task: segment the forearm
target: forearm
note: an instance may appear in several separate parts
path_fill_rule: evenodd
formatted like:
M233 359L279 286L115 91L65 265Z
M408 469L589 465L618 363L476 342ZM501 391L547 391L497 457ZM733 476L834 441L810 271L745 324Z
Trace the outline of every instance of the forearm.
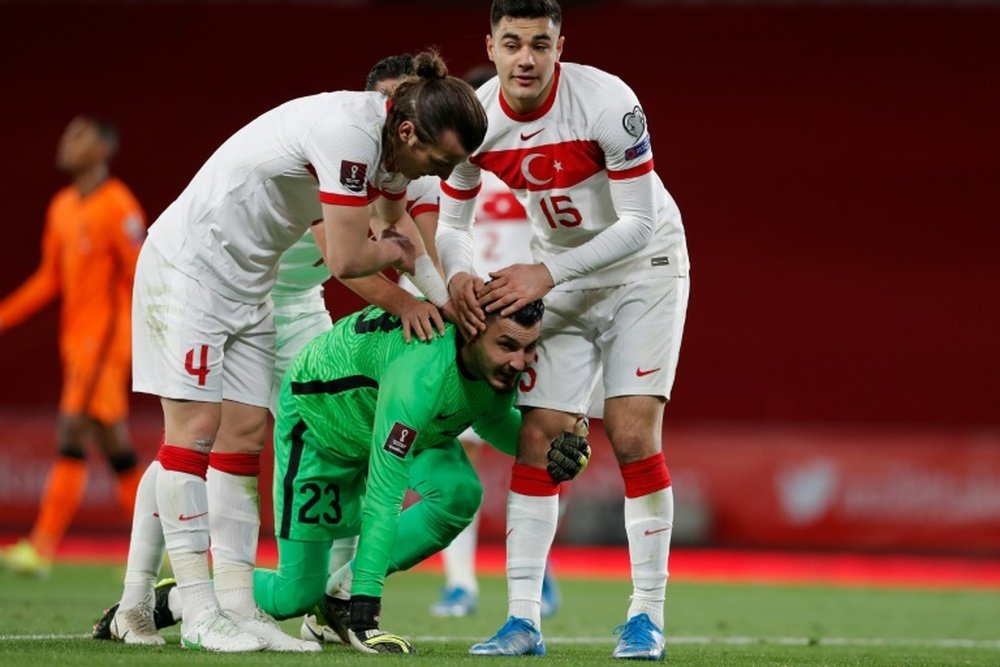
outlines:
M652 238L655 226L655 199L653 193L654 180L650 173L625 181L611 181L611 195L619 220L583 245L543 261L556 285L600 270L646 247Z
M352 251L346 251L339 249L331 243L327 244L326 257L327 265L332 275L340 279L348 279L369 276L395 264L400 258L401 254L398 245L382 241L371 242L367 240Z
M474 268L474 242L471 227L467 229L453 227L440 223L438 230L436 241L442 268L445 275L446 284L458 273L464 273L475 274Z
M598 271L644 248L652 237L652 226L649 221L636 218L623 218L581 246L547 259L542 262L549 271L555 285Z
M46 273L38 271L10 295L0 302L0 328L9 329L23 322L53 300L58 294L58 286L57 281Z
M360 278L341 279L342 283L369 303L373 304L398 317L402 315L405 306L418 299L382 274L378 273Z

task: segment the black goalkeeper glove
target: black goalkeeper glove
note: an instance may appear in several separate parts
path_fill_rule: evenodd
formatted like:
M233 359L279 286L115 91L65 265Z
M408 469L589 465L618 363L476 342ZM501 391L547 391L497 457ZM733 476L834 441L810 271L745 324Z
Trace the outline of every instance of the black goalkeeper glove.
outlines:
M392 653L401 654L415 653L415 650L408 641L401 637L379 630L381 601L381 597L363 596L352 596L350 604L350 616L348 633L351 646L362 653Z
M548 458L547 469L550 476L554 482L559 483L575 479L587 466L592 452L587 439L588 431L587 419L578 421L573 433L564 432L552 441L547 457Z

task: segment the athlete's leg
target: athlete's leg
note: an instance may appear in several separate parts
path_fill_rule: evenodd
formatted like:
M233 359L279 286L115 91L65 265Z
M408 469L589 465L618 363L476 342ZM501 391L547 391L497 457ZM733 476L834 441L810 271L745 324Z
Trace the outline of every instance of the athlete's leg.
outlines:
M207 485L210 512L209 521L211 535L215 592L221 608L250 618L256 610L253 594L253 569L255 564L260 523L259 510L258 476L260 468L260 453L263 448L267 429L267 409L224 399L221 409L221 423L209 461Z
M408 569L447 546L472 520L481 502L482 490L477 474L457 441L417 452L410 469L409 486L421 496L421 500L409 507L401 514L389 569L389 573Z
M673 520L673 500L669 474L660 449L664 399L652 396L625 396L607 399L605 409L605 428L618 460L625 485L625 524L632 568L633 590L627 619L645 612L658 628L662 628L670 539Z
M57 423L58 456L50 471L42 497L39 515L31 532L29 540L44 560L52 561L57 546L77 511L85 490L87 475L84 446L90 430L88 421L84 414L60 414Z
M254 596L261 609L279 620L301 615L313 609L320 601L324 594L324 588L329 568L331 539L316 541L301 541L278 538L278 565L276 570L259 568L254 571Z
M528 619L540 630L541 591L548 554L556 532L559 510L559 485L553 483L546 470L547 457L551 441L564 431L572 431L578 417L584 413L589 404L599 366L598 351L593 342L593 332L586 328L582 317L589 309L589 290L553 292L546 299L546 310L536 363L519 385L519 405L526 410L519 439L518 452L512 472L507 509L507 564L509 616Z
M664 406L670 395L677 366L686 310L689 281L685 278L668 278L641 282L607 291L599 311L606 313L609 321L598 340L604 361L605 415L604 426L620 466L625 488L624 516L632 568L633 590L626 618L626 631L622 632L613 656L619 658L654 658L662 656L665 649L663 633L665 592L674 509L670 477L662 452L662 430Z
M96 439L116 477L116 496L121 507L132 517L134 509L135 499L139 483L143 473L138 467L136 457L132 447L127 425L124 420L107 423L92 417L91 421Z
M559 485L552 481L546 469L547 456L551 441L564 431L572 431L579 415L541 408L532 408L525 413L519 440L518 453L512 474L507 510L507 547L508 616L529 619L538 630L541 626L541 592L548 554L556 532L559 510Z
M205 610L218 607L209 572L208 552L210 543L209 506L206 480L210 454L221 418L221 403L161 399L165 421L165 435L157 459L162 467L156 476L156 503L163 531L165 545L184 605L183 617L185 625Z

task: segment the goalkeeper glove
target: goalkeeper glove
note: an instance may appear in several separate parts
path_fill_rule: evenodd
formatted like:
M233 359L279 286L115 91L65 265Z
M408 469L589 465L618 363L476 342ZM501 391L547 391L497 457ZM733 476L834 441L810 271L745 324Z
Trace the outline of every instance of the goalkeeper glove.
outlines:
M381 597L363 596L352 596L350 607L350 616L348 632L351 646L362 653L385 653L404 654L415 653L415 650L409 642L403 638L379 629L381 601Z
M575 479L586 467L592 454L587 437L589 432L587 419L584 418L578 421L573 433L563 432L552 442L547 456L548 460L547 467L550 476L554 482L559 483Z

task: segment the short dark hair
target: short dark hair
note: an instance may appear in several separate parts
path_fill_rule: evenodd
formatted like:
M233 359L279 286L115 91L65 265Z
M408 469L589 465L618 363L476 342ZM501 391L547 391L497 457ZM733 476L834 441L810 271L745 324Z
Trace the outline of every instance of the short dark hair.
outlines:
M448 74L448 69L438 53L432 50L419 53L413 59L414 76L403 80L391 96L391 104L385 124L386 146L386 162L391 163L398 148L398 128L402 122L409 120L414 124L417 139L426 144L435 144L444 132L450 130L455 132L464 150L470 154L479 147L485 137L487 126L487 116L472 87L464 81Z
M377 84L387 79L400 79L414 74L413 56L407 53L385 57L376 63L369 72L366 78L365 91L373 91Z
M542 300L538 299L529 303L508 316L522 326L527 327L533 326L541 321L545 309Z
M561 9L557 0L493 0L491 8L491 27L495 28L504 17L519 18L550 18L555 25L560 26L562 22Z
M522 326L529 327L534 325L541 321L545 310L544 305L541 299L537 299L527 304L510 315L506 316ZM502 309L488 313L487 319L498 317ZM492 281L486 281L487 284Z
M93 114L81 114L79 117L94 128L102 142L107 146L109 153L109 158L116 154L120 145L120 136L119 131L115 123L105 117Z

